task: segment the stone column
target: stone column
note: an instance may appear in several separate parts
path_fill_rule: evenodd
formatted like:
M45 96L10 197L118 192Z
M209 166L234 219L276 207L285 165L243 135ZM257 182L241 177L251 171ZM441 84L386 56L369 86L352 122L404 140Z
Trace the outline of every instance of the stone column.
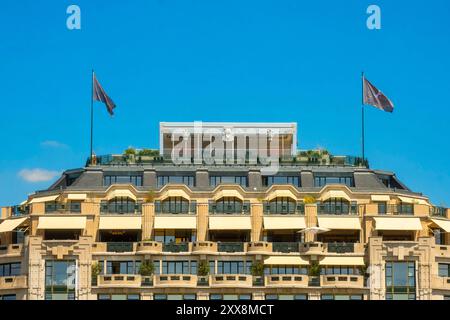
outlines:
M152 233L154 221L154 203L146 203L142 205L142 240L152 239L153 234Z
M317 226L317 206L314 204L305 204L305 219L306 227L312 227ZM315 236L314 234L310 232L306 232L305 235L305 242L310 242L315 241Z
M207 237L208 223L208 203L206 200L202 202L197 202L197 241L206 241Z
M252 227L251 234L251 241L254 242L260 241L263 227L263 207L262 203L258 202L260 203L252 203L251 206L251 223Z

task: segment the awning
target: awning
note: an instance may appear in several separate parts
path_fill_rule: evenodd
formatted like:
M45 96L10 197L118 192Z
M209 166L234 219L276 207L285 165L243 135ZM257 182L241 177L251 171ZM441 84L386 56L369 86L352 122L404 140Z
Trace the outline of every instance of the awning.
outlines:
M283 217L264 217L263 219L264 225L264 229L267 230L287 230L291 229L298 230L306 228L305 218L303 217L299 217L285 216Z
M403 203L407 203L414 204L412 203L424 205L429 205L429 204L426 200L413 198L408 197L398 196L398 197Z
M321 265L325 265L325 266L329 265L333 265L356 266L361 266L365 265L363 257L340 257L338 256L334 257L330 257L328 256L319 261L320 266Z
M434 219L430 219L442 229L446 232L450 232L450 221L446 220Z
M50 196L34 198L29 202L30 204L34 203L38 203L54 201L61 195L53 195L51 196Z
M386 230L384 231L393 230L405 230L409 231L422 230L422 226L421 223L420 218L409 218L405 217L401 218L393 217L374 217L376 223L375 228L377 230Z
M154 225L154 229L197 229L196 216L190 216L188 217L184 216L180 217L175 215L176 216L170 217L166 217L156 216L155 218Z
M38 229L55 229L72 230L85 229L86 223L86 217L39 217Z
M141 216L118 216L112 217L110 216L106 217L100 217L99 229L102 230L140 230L141 228L142 219Z
M108 192L107 196L107 200L110 200L119 197L127 197L132 199L136 201L136 197L130 190L124 189L118 189Z
M343 216L341 217L318 217L318 222L319 226L325 228L333 230L360 230L361 226L359 218L355 217L349 217Z
M290 198L294 200L297 200L297 198L293 192L289 190L274 190L276 191L272 191L265 200L268 201L270 201L276 198L280 198L284 197L286 198Z
M251 218L248 216L243 217L241 216L233 216L225 217L209 217L209 229L212 230L251 230Z
M28 200L25 200L23 201L18 205L21 206L26 204Z
M390 201L390 196L388 195L371 195L371 200L374 201Z
M244 199L240 193L236 190L221 190L214 195L213 200L217 201L218 200L224 197L229 197L236 198L242 201L244 200Z
M264 261L264 265L309 265L309 261L302 258L303 257L295 256L273 256L266 258Z
M68 194L67 197L68 200L78 200L82 201L86 200L87 196L87 194Z
M340 190L332 190L325 192L320 198L321 202L331 198L343 198L347 200L347 201L351 201L351 199L344 191Z
M23 217L25 218L11 219L5 220L1 223L0 224L0 233L6 232L10 232L12 231L23 223L29 218L27 217Z

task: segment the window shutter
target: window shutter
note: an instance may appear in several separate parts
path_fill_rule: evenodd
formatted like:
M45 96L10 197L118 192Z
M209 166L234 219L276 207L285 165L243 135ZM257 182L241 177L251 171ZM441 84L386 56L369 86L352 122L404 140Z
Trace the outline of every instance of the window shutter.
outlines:
M197 202L196 200L192 200L190 203L190 213L195 214L196 214L197 210Z

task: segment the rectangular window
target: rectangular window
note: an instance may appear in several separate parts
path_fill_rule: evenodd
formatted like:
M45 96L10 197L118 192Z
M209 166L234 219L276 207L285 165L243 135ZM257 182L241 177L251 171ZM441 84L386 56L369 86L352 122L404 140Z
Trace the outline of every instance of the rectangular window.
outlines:
M348 186L349 187L354 187L354 180L353 176L336 176L338 177L330 176L324 176L320 175L318 176L314 176L314 186L317 187L322 187L329 184L343 184Z
M386 284L386 300L415 300L415 295L416 287L415 272L415 263L412 261L408 262L386 262L385 272Z
M301 187L300 178L299 176L263 176L263 186L270 187L268 186L277 185L284 185L288 184L292 185L296 187Z
M197 273L197 261L191 260L193 261L162 261L162 274L187 274L185 275L191 274L196 275Z
M135 186L142 186L142 174L105 174L103 178L103 185L105 186L109 186L115 184L131 184Z
M21 274L21 264L19 261L18 263L14 263L0 264L0 277L18 276L19 275Z
M450 264L440 263L438 265L438 275L441 277L450 277Z
M45 263L45 300L75 300L76 272L76 264L74 260L46 260Z
M250 274L250 270L252 262L250 261L217 261L217 274Z
M247 176L210 176L210 186L214 187L220 184L238 184L242 186L243 187L248 187L248 181Z
M10 294L8 295L0 295L0 301L3 300L3 301L7 301L16 300L16 295L14 294Z
M189 187L195 187L195 176L186 175L178 176L169 176L163 175L165 176L158 176L157 180L158 188L160 188L167 184L171 183L172 184L181 184L185 185Z

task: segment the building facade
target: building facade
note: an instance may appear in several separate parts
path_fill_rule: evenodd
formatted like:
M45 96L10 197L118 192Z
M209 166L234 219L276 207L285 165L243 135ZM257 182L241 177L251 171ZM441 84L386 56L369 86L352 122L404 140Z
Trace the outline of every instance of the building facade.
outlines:
M97 157L83 168L66 171L49 189L33 193L20 205L1 208L0 222L0 300L46 300L68 299L91 300L102 299L181 300L273 300L277 299L306 300L394 300L450 300L450 210L430 204L428 197L410 190L391 172L374 170L358 165L344 157L334 157L323 151L301 152L296 150L296 125L289 124L274 126L284 130L279 137L279 169L275 175L264 175L260 163L188 163L174 164L169 158L175 145L166 131L177 126L183 130L192 125L161 124L160 140L161 150L130 151L123 155ZM233 136L233 124L215 123L213 127ZM275 128L264 124L247 126L269 131Z

